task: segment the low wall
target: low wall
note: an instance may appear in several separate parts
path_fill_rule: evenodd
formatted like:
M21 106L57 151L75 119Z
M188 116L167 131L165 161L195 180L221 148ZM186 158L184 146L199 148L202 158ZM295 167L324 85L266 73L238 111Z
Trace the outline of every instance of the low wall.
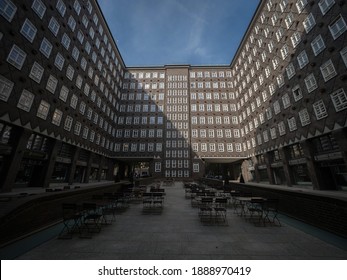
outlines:
M318 191L315 193L310 193L298 190L291 190L289 187L288 190L272 188L268 188L260 186L236 183L230 183L229 186L233 189L243 192L250 192L255 196L260 196L274 198L279 198L279 211L287 215L317 227L331 232L341 236L347 239L347 200L340 198L326 196Z
M110 184L112 185L89 187L84 187L77 189L66 190L52 193L47 193L37 194L32 196L20 198L12 202L11 209L0 218L1 231L0 232L0 247L4 246L7 243L17 239L41 228L61 221L62 217L62 203L76 203L88 200L94 195L101 194L108 192L116 192L126 188L128 184L120 183Z

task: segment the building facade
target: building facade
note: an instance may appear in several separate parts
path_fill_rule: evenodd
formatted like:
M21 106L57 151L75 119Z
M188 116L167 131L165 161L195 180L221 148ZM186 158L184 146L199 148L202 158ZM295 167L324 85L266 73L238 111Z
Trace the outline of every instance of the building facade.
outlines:
M147 166L149 175L160 178L196 179L206 176L220 176L224 179L236 179L282 185L306 185L316 189L342 189L347 186L346 96L347 66L347 5L346 1L266 0L261 1L230 65L201 66L183 65L168 65L152 67L127 67L122 59L111 33L96 1L51 1L35 0L24 3L13 0L0 0L0 177L1 191L8 191L17 186L48 186L50 182L84 182L130 176L138 166Z

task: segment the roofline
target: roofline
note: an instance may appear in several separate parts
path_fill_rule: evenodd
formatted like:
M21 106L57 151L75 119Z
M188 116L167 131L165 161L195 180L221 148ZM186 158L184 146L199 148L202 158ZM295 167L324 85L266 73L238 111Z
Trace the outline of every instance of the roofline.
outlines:
M261 9L265 4L266 1L264 0L260 0L260 1L257 7L249 24L244 34L236 51L233 58L232 59L229 66L232 68L232 67L236 60L245 42L245 39L248 38L249 33L252 31L251 28L255 22L255 20L262 9Z
M98 0L93 1L95 2L98 8L99 12L102 17L103 21L105 24L107 28L107 31L111 37L114 45L117 51L122 64L124 68L128 68L127 67L122 56L120 51L117 45L116 40L115 40L111 31L108 24L107 20L106 20L101 8L98 2Z
M230 65L226 64L222 65L199 65L181 64L172 64L168 65L159 65L141 66L132 66L126 67L126 69L131 70L138 70L151 68L152 69L161 69L180 68L230 68Z

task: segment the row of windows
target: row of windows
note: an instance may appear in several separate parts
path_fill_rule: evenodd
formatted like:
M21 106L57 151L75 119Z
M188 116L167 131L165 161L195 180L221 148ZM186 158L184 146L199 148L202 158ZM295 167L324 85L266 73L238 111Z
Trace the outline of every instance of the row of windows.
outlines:
M190 175L189 170L165 170L165 177L168 178L176 178L176 177L180 178L184 177L186 178L190 177ZM197 172L199 171L195 171L193 172Z
M126 129L117 129L116 132L116 137L119 138L139 138L137 137L146 138L154 138L154 137L158 138L162 138L163 136L163 130L161 129L155 129L157 130L151 129Z
M165 73L161 72L144 72L146 73L141 72L135 73L137 72L126 72L124 76L125 79L151 79L151 78L155 79L159 78L160 79L164 79L165 77Z
M346 94L343 89L339 89L330 95L336 111L339 111L347 109L347 98ZM319 120L328 116L328 112L327 111L326 106L323 100L319 100L312 104L313 109L316 119ZM270 128L270 135L271 139L275 139L279 136L286 135L286 126L285 121L280 121L277 127ZM311 124L311 117L309 113L307 107L299 111L299 118L301 126L305 126ZM290 132L297 130L298 127L296 118L293 116L287 119L287 125ZM258 134L257 138L258 140L258 145L261 145L263 141L268 143L269 139L268 130L264 130L262 134Z
M214 99L217 100L221 99L225 100L230 99L235 99L235 93L233 92L226 93L224 92L221 93L217 92L209 93L211 92L205 92L207 93L201 92L192 92L190 97L192 101L197 99L202 100L207 99L205 100L210 100Z
M119 112L158 112L163 112L164 108L164 105L149 105L145 104L143 105L139 104L133 105L134 104L126 105L122 104L119 108Z
M149 94L145 92L143 93L122 93L121 96L121 100L139 100L137 101L146 100L154 100L152 101L159 100L164 100L164 93L160 93L156 94L157 93L151 93Z
M161 89L165 89L165 84L164 82L156 83L157 82L151 83L144 83L140 82L136 83L135 82L127 83L125 82L123 85L123 89L131 89L136 90L134 89L140 90L144 89L146 90L153 89L151 90Z
M133 124L136 125L140 124L142 125L146 125L148 124L153 125L157 124L158 125L162 125L163 123L163 117L151 116L133 117L129 116L125 117L123 116L119 116L118 118L118 122L116 122L120 125L126 124L129 125Z
M221 78L228 77L232 77L231 72L231 71L212 71L203 71L205 72L200 71L196 72L190 71L190 78L217 78L217 77Z
M219 111L228 112L230 106L230 111L234 112L235 110L236 112L236 105L234 104L191 104L191 112L205 112L203 111L210 112L221 112Z
M191 124L194 125L199 125L197 124L204 125L206 124L211 125L215 124L220 125L228 125L232 123L233 124L238 124L238 117L236 116L198 116L192 116L191 119Z
M189 161L187 160L178 160L172 159L174 160L165 160L165 168L189 168Z
M337 75L333 62L329 58L329 60L323 63L320 67L320 71L323 78L326 83L328 81ZM260 96L256 98L256 103L251 101L251 107L246 107L246 113L244 110L242 117L240 117L240 121L245 120L247 114L248 117L251 111L254 112L256 106L260 107L263 101L264 102L268 99L267 92L263 90L262 94L262 102ZM304 79L304 83L306 87L307 93L310 93L317 89L318 85L316 77L313 73L309 73ZM292 88L292 92L294 101L298 101L303 97L303 93L301 88L298 84ZM284 109L288 108L291 104L289 95L286 92L281 99ZM273 103L274 110L276 114L280 113L281 109L280 108L280 104L279 99ZM347 50L346 46L341 52L341 56L343 59L343 61L347 61L347 56L346 58ZM244 98L241 98L240 107L243 106L243 99L247 100L247 95L245 95Z
M207 138L205 137L212 138L216 137L219 138L230 138L234 137L235 138L239 138L240 136L240 130L238 129L192 129L191 132L191 137L194 138L199 138L197 137L203 138Z
M115 152L162 152L162 143L126 143L120 144L122 143L116 143L114 149Z
M207 89L212 88L217 89L222 88L226 88L226 87L230 88L234 87L232 86L232 82L227 82L221 81L219 82L192 82L190 83L190 87L191 89L200 88L200 89L205 88Z
M234 152L234 147L233 147L235 144L235 151L238 152L242 152L242 150L241 143L196 143L192 143L192 148L193 152Z

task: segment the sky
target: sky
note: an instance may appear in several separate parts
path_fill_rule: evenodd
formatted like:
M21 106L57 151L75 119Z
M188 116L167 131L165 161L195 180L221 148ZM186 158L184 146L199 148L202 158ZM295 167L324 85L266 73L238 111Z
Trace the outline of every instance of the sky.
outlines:
M100 6L126 66L162 66L168 64L214 65L229 65L236 51L260 1L261 0L97 0Z

